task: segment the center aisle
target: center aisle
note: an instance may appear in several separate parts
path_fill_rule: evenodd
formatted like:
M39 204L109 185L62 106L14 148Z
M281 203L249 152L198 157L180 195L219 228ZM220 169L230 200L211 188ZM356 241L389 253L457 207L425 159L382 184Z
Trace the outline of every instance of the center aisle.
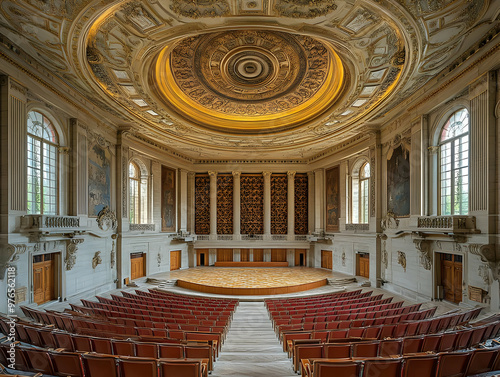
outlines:
M291 362L287 357L273 330L272 323L263 302L240 302L235 312L224 344L219 357L214 365L212 377L233 376L239 376L294 377L298 376L293 371Z

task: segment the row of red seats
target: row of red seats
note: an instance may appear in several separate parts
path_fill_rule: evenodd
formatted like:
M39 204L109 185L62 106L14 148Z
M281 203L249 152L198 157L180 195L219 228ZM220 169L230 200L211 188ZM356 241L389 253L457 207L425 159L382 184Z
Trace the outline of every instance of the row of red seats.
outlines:
M424 310L405 313L404 308L392 309L375 313L381 313L375 318L374 313L369 313L364 317L354 313L351 319L341 320L337 320L329 322L304 323L277 325L275 331L279 334L284 331L297 330L314 330L344 328L367 326L376 326L386 324L399 323L405 321L419 321L427 319L435 315L436 307Z
M161 358L162 359L106 355L91 353L78 353L53 351L15 346L15 369L52 376L93 377L126 377L130 376L153 377L170 377L174 376L193 377L208 377L208 362L202 358L175 359ZM0 359L2 363L7 363L8 354L7 353L9 346L2 344L0 348Z
M357 337L361 337L378 339L391 338L397 338L428 334L432 334L455 328L456 326L465 324L469 321L476 318L479 313L480 309L474 309L467 312L441 316L428 319L407 322L397 321L393 323L380 325L367 325L363 327L355 327L331 330L329 331L299 331L291 330L282 332L280 339L284 344L291 339L303 339L314 338L321 339L326 342L330 339ZM488 324L500 318L492 317L488 322L483 323ZM435 308L427 310L435 311Z
M344 292L338 292L332 293L313 296L291 298L269 299L264 300L266 307L268 308L272 305L282 305L299 306L302 302L304 305L315 304L321 304L321 302L325 302L331 299L338 299L356 296L359 296L365 294L369 296L373 291L362 293L362 288L357 290Z
M447 377L452 376L457 377L474 375L500 369L500 348L492 349L479 349L463 352L445 352L437 354L420 354L394 358L390 357L381 358L341 359L316 359L312 360L302 359L302 376L307 377L324 377L328 376L345 377L371 377L375 376L394 377Z
M481 343L491 338L495 338L500 333L500 321L496 321L489 324L476 327L436 334L432 334L413 337L407 337L395 339L384 339L373 341L357 341L342 343L322 343L315 340L302 340L288 341L288 353L293 359L295 370L298 371L301 359L308 358L338 358L361 357L386 357L392 355L401 355L422 352L447 352L472 348L476 347Z
M330 308L334 309L340 306L351 305L368 302L377 301L383 299L383 294L372 296L363 295L363 297L355 296L350 298L346 298L334 300L325 301L322 305L318 304L313 305L309 306L300 305L291 307L275 307L274 309L268 308L269 313L272 315L284 313L285 314L302 314L312 312L319 312Z

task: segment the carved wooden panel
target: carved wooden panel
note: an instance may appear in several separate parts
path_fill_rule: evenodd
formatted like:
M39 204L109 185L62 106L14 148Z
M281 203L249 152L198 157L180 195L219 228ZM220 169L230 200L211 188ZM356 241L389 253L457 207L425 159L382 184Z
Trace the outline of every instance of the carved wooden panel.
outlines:
M233 175L218 175L217 178L217 234L233 234Z
M271 234L287 234L288 230L288 202L287 198L288 194L288 179L286 174L273 174L271 177Z
M264 191L263 182L263 175L241 174L241 181L240 191L241 203L241 218L241 234L263 234L263 195Z
M295 234L303 235L308 233L308 179L307 174L296 174L294 183L295 187L295 229Z
M195 180L195 233L202 235L206 234L210 234L210 179L208 175L196 175Z

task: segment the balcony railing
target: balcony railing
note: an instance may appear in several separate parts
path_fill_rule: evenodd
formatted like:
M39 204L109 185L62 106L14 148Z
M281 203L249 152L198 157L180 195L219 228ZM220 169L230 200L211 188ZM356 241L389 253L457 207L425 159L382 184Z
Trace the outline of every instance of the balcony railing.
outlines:
M130 224L129 226L129 230L132 231L143 231L141 232L148 231L155 231L155 224Z
M60 233L83 232L87 230L87 229L81 226L80 218L76 216L62 216L40 215L24 215L21 220L21 231L44 233Z
M419 217L417 221L417 228L422 231L426 230L442 232L459 233L477 233L476 224L476 218L473 216L428 216L424 217Z
M354 223L350 224L345 224L345 230L348 231L355 231L353 232L362 231L368 231L369 229L369 225L368 223L364 223L356 224L358 223Z

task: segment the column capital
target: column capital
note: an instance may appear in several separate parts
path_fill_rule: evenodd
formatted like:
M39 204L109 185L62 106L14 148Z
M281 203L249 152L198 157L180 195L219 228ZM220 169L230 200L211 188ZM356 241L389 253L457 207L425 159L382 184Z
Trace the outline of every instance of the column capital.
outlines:
M195 176L196 174L196 172L192 171L188 171L187 174L187 176L191 178Z
M314 171L308 171L307 174L308 177L314 176Z
M439 146L429 146L428 149L429 154L432 155L436 155L439 150Z
M295 175L296 175L296 171L289 171L288 170L287 175L289 179L294 179Z
M208 176L209 174L210 178L216 178L217 176L217 172L213 171L208 171Z
M262 175L264 176L264 178L270 177L272 173L268 171L264 171L263 173L262 171Z
M232 174L234 178L240 178L241 176L241 172L239 171L233 171Z

